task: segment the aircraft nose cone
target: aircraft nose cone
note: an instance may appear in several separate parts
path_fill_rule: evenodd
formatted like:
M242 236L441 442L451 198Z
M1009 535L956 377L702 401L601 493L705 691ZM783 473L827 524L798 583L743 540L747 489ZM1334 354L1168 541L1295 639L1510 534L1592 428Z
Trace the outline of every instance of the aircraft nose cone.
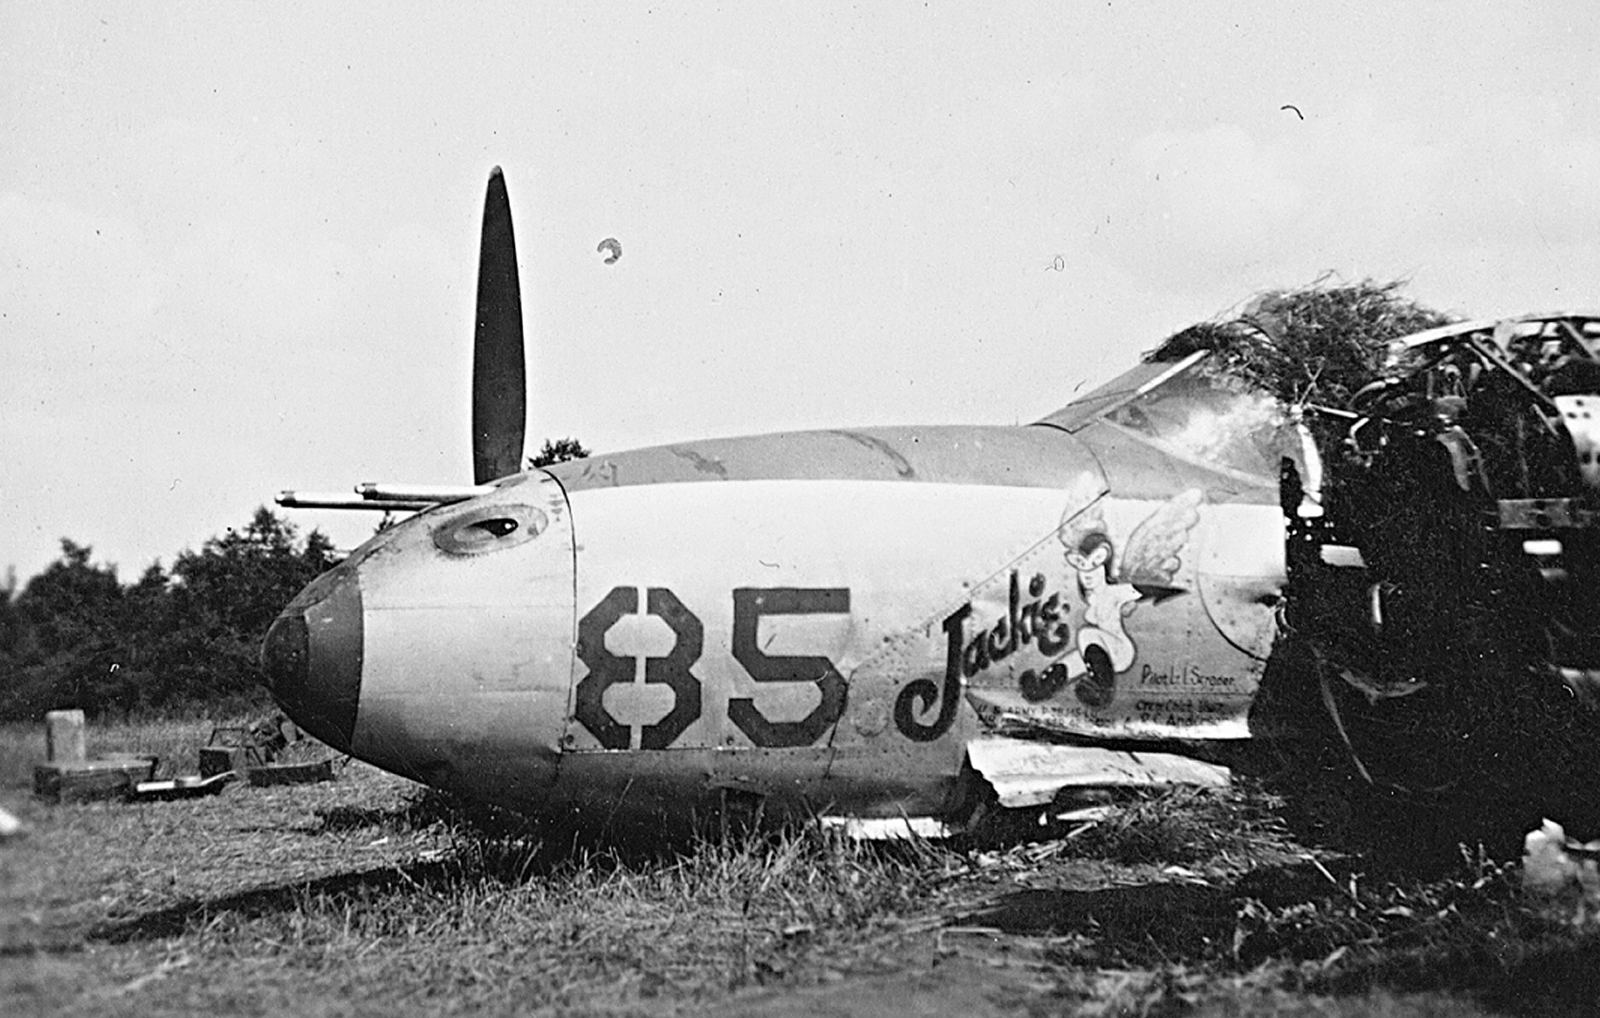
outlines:
M349 752L360 698L363 645L362 599L356 571L337 566L310 584L289 605L269 629L262 648L261 665L275 700L299 726L334 748Z

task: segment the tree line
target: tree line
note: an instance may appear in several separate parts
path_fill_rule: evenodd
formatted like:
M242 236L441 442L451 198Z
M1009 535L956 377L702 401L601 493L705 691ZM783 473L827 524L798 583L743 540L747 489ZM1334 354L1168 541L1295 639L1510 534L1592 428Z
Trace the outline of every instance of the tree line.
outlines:
M92 562L92 547L63 538L61 556L19 590L13 577L0 592L0 720L36 719L50 709L77 707L92 715L246 708L268 702L258 662L260 642L278 611L309 581L338 561L330 539L315 529L301 539L294 527L263 507L243 526L207 540L199 550L179 553L169 570L153 563L133 584L120 582L115 566Z
M269 699L258 661L260 645L273 619L301 588L340 560L329 538L315 529L302 537L294 526L261 506L246 525L207 540L198 551L180 552L169 570L153 563L134 583L122 583L114 565L92 562L92 547L63 538L61 556L19 589L14 574L0 588L0 720L32 720L55 708L80 708L91 714L231 712L265 705ZM575 438L546 440L527 466L534 468L589 455Z

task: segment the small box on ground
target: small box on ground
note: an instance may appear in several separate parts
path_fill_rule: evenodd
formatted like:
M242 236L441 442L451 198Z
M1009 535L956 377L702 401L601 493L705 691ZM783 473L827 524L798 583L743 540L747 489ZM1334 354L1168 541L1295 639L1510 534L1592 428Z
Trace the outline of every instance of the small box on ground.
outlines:
M146 756L124 755L115 757L68 763L64 762L36 764L34 771L34 789L36 797L52 803L69 803L123 799L135 783L150 780L155 768L157 758Z
M261 787L329 781L334 780L333 760L329 758L309 763L277 763L245 768L245 772L250 786Z
M248 761L249 750L242 746L209 745L199 749L199 772L202 779L209 778L225 772L237 772L241 774L245 771Z

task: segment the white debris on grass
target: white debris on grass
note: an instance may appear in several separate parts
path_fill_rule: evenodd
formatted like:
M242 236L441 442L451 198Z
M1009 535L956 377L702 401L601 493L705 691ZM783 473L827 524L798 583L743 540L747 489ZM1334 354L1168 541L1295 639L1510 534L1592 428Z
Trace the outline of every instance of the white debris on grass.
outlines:
M953 836L957 831L938 819L924 816L912 817L870 818L826 815L819 818L821 827L826 830L841 830L845 836L854 840L886 840L941 839Z
M0 842L8 841L25 833L26 829L19 819L3 808L0 808Z
M1571 921L1576 925L1600 921L1600 860L1600 841L1581 843L1569 838L1560 824L1545 818L1540 828L1527 834L1524 843L1522 882L1527 891L1550 900L1564 910L1572 909Z

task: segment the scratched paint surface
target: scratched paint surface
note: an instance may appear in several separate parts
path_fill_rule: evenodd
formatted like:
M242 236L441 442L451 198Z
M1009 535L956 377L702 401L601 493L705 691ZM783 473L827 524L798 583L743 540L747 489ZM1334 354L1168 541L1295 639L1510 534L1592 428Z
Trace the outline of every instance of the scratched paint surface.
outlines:
M1241 738L1272 630L1270 607L1236 601L1236 585L1272 584L1270 507L1209 505L1198 488L1161 500L1098 499L1098 477L1063 490L837 481L778 481L599 489L577 493L579 658L567 746L577 751L832 746L881 738L917 742L945 736L962 694L982 713L1025 719L1053 729L1124 736ZM1202 540L1219 527L1258 531L1246 551L1206 551Z
M674 737L654 748L789 746L831 743L835 722L846 716L839 701L828 699L835 673L850 691L844 701L862 713L847 718L852 732L897 739L896 701L904 684L919 679L944 680L947 648L938 622L968 598L968 590L1055 529L1062 513L1062 493L1043 489L838 481L757 481L726 485L687 484L580 491L572 496L578 551L578 596L581 653L568 744L578 751L643 747L664 722ZM581 687L599 671L614 672L586 717ZM899 723L928 723L944 704L918 701ZM699 698L692 718L671 716L686 698Z
M1053 427L944 426L940 427L902 427L783 433L681 443L674 445L602 454L549 467L568 493L606 487L764 480L837 480L1064 488L1081 472L1099 470L1096 459L1077 438Z
M961 666L970 700L984 718L1076 734L1144 738L1247 738L1247 714L1261 676L1273 626L1271 607L1254 599L1256 587L1277 589L1272 567L1248 552L1258 544L1281 539L1281 525L1274 532L1272 507L1205 504L1197 489L1160 501L1107 498L1034 547L1021 561L974 590L970 608L947 627L961 643ZM1208 550L1203 544L1220 530L1241 536L1247 550ZM1264 571L1264 578L1237 575L1250 567ZM1205 594L1227 611L1211 609ZM1254 538L1241 532L1255 526Z

